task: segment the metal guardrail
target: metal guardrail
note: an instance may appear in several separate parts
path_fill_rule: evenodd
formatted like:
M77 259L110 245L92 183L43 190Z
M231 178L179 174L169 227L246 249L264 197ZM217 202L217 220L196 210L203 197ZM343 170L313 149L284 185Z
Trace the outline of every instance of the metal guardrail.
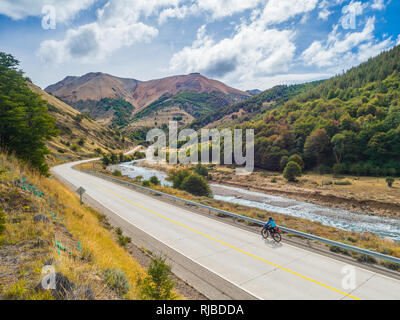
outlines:
M365 255L384 260L400 264L400 258L398 258L373 251L357 247L339 242L320 237L310 234L302 232L292 229L284 227L278 227L283 231L287 233L292 234L312 240L338 247ZM118 182L133 186L137 188L161 195L169 198L183 202L187 204L207 209L211 212L212 211L225 215L230 216L235 219L239 219L263 226L266 222L259 220L244 216L227 211L219 209L192 201L173 196L159 191L132 183L106 175L96 172L95 174L114 180ZM84 170L90 172L95 172L88 170Z

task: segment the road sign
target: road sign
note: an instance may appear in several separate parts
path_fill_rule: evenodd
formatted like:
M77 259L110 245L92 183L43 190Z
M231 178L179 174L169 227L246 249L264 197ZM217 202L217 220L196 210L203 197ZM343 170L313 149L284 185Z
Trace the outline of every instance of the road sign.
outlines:
M82 196L85 192L86 191L83 187L79 187L76 191L80 196L80 203L82 206L83 201L82 203Z

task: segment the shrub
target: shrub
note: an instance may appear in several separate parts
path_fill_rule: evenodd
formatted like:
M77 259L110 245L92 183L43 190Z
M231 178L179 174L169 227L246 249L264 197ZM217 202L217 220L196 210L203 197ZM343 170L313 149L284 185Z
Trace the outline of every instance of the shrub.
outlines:
M277 181L278 180L274 177L272 178L271 179L271 183L276 183Z
M290 161L286 166L283 173L284 178L288 181L296 181L296 177L302 176L301 175L301 167L296 162L292 161Z
M282 156L280 162L280 166L281 170L284 170L286 166L289 161L289 158L286 156Z
M151 184L149 180L145 180L143 181L142 182L142 186L149 187L151 186Z
M117 170L115 170L111 173L115 176L122 177L122 175L121 171L116 169Z
M398 271L400 271L400 264L394 263L388 261L384 261L380 263L382 264L380 265L382 265L387 268L391 270Z
M129 282L125 273L119 269L107 269L103 272L103 276L106 282L108 287L113 290L121 297L129 292L130 288Z
M140 283L140 293L141 299L146 300L171 300L177 298L172 291L174 287L174 282L170 279L169 274L171 269L172 268L165 263L165 258L160 257L152 258L152 262L147 271L148 275L144 279L142 283Z
M118 242L121 246L125 247L128 243L131 243L131 239L130 237L121 235L121 236L118 237Z
M78 141L78 145L81 146L83 146L85 144L85 140L86 139L82 138Z
M352 185L352 183L350 181L346 180L344 181L334 181L334 184L337 185Z
M6 222L5 218L5 214L3 210L0 207L0 235L4 232L5 228L5 224Z
M156 176L152 176L149 181L152 183L150 184L156 185L160 185L160 181Z
M168 180L173 182L173 188L180 189L181 189L181 187L183 180L191 174L191 171L187 169L173 170L170 170L168 174Z
M208 169L203 165L199 163L197 164L196 165L193 170L199 175L203 176L204 177L208 177Z
M386 180L387 185L390 187L392 187L395 180L393 177L387 177Z
M194 195L201 196L209 196L211 192L207 182L203 177L195 173L186 177L183 181L181 185L181 189L186 191Z
M306 167L305 166L303 160L301 156L297 154L295 154L291 156L288 160L288 162L292 162L291 161L295 162L299 165L302 170Z
M346 255L350 255L348 251L345 249L343 249L337 246L331 245L329 248L329 249L331 252L338 253Z
M357 261L363 263L370 263L374 264L377 263L377 260L373 257L366 255L361 255L357 257Z
M136 182L140 182L143 178L143 176L141 175L137 176L134 178L135 183Z
M72 150L70 151L77 152L79 148L79 146L75 144L74 144L72 145L71 145L70 149Z

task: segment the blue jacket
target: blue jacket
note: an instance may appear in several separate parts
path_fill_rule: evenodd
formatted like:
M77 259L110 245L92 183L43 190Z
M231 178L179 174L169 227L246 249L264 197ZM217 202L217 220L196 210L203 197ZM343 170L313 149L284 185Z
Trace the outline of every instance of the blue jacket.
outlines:
M275 224L274 220L270 220L263 226L266 227L269 225L272 227L270 228L275 228L276 226L276 222Z

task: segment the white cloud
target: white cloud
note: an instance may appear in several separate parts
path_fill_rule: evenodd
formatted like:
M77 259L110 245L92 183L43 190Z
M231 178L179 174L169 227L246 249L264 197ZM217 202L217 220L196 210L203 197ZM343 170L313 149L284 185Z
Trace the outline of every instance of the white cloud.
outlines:
M58 63L69 61L75 61L85 63L95 63L101 61L111 53L123 47L128 47L137 42L147 42L158 35L158 29L152 26L143 23L139 21L142 16L146 17L152 15L161 8L171 5L178 5L181 0L114 0L108 2L97 12L98 16L97 20L92 23L83 25L77 28L68 30L63 40L47 40L41 43L38 54L45 62Z
M98 0L27 0L2 0L0 3L0 14L3 14L17 20L25 18L29 16L42 16L42 8L46 5L50 5L55 7L56 11L57 22L64 22L75 17L79 12L88 8Z
M272 24L281 23L286 21L298 15L307 13L315 9L318 3L318 0L295 0L297 1L289 0L269 0L267 4L264 8L263 12L260 18L265 25Z
M184 72L201 72L209 76L221 79L232 80L240 82L247 78L258 77L269 75L280 72L287 72L294 55L296 48L292 41L295 33L289 30L265 29L260 23L252 23L248 25L243 23L237 30L232 38L226 38L217 42L207 35L204 25L198 31L197 40L193 43L191 47L186 47L174 54L170 62L170 70Z
M375 18L373 17L368 19L362 31L358 32L350 32L344 35L340 33L338 25L334 26L333 31L329 34L328 38L325 42L319 41L315 41L302 53L301 58L305 65L312 66L323 67L333 71L341 71L350 67L356 65L381 52L389 48L394 44L390 37L379 42L374 38Z
M386 8L386 5L384 0L373 0L373 3L371 4L371 8L377 10L382 10Z
M208 14L209 16L209 20L215 20L231 16L237 13L240 13L250 9L254 9L267 0L264 0L201 0L193 0L190 4L178 5L164 9L159 16L159 23L161 24L172 18L183 19L189 16L198 16L203 13Z

